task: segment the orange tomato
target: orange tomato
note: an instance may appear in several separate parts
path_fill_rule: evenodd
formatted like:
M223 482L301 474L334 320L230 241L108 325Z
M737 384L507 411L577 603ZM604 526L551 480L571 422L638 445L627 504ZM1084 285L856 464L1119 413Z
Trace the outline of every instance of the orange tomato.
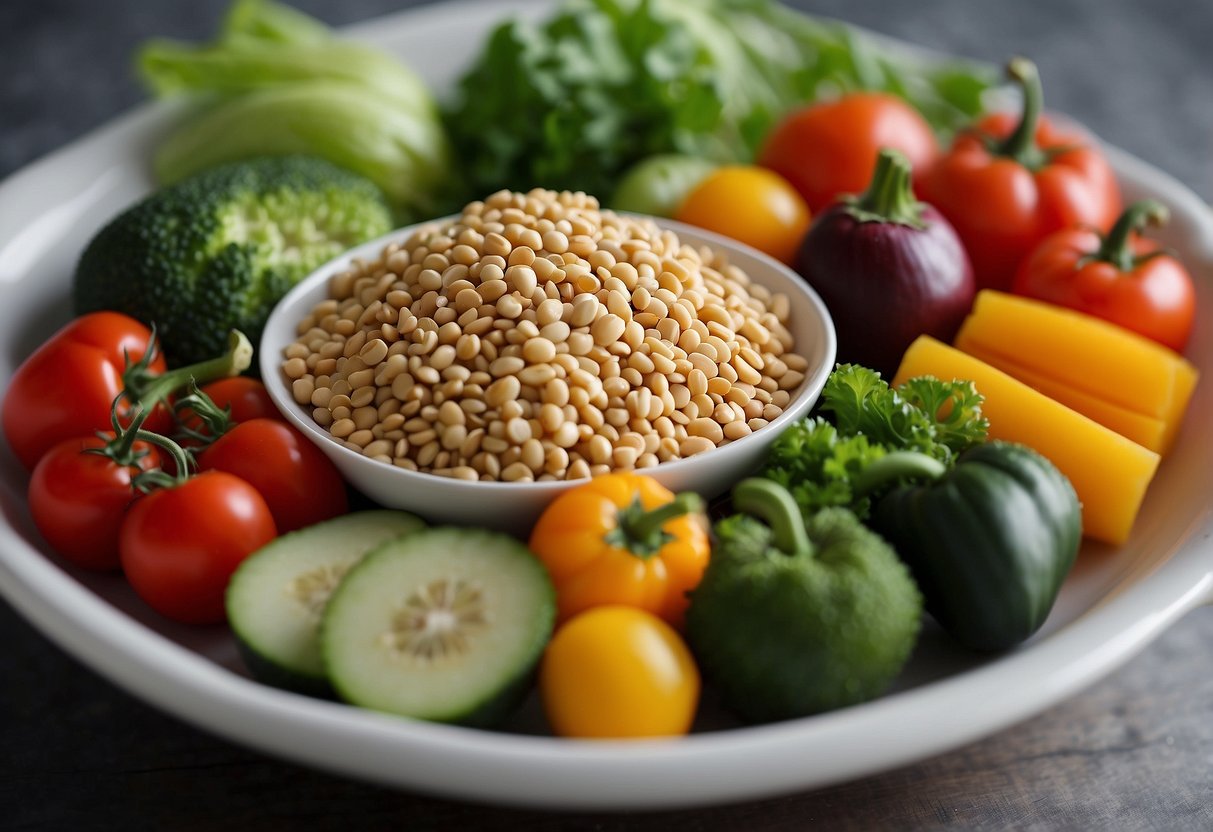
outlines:
M601 605L626 605L649 611L680 628L688 602L686 593L697 585L709 560L709 541L697 494L675 495L650 477L627 472L602 475L559 496L543 513L534 528L528 545L547 567L557 590L558 620L563 621L584 610Z
M735 165L722 167L710 174L690 192L675 215L675 219L731 237L786 263L792 261L809 226L810 214L805 202L787 180L778 174L760 167Z
M631 607L605 606L581 613L558 630L547 648L540 670L539 686L544 708L553 730L561 736L588 738L634 738L683 735L689 731L697 708L701 686L700 674L683 639L661 619Z

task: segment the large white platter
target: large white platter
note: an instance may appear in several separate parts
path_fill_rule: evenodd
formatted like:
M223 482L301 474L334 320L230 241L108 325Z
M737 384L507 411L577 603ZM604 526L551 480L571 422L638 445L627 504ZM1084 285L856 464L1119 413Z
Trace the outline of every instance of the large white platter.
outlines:
M929 630L895 691L872 703L807 719L762 727L738 728L707 702L696 734L681 741L588 744L545 737L532 701L505 734L412 722L266 688L246 678L226 628L194 629L171 625L144 609L119 577L83 574L49 554L31 525L24 501L26 475L5 447L0 452L0 593L63 649L149 703L236 742L307 764L383 784L487 801L545 807L623 809L680 807L756 798L838 782L920 759L993 733L1074 693L1122 663L1194 606L1213 597L1213 215L1181 185L1139 160L1113 150L1111 155L1129 200L1152 195L1170 206L1174 219L1164 235L1199 279L1199 326L1188 353L1204 372L1178 445L1162 466L1130 542L1120 549L1087 544L1044 630L1020 649L995 658L973 657ZM0 388L6 387L15 366L69 316L68 290L75 258L100 224L151 188L146 162L154 142L175 115L172 107L150 105L27 168L0 185ZM516 12L540 14L545 4L515 1L442 4L357 27L354 33L395 51L439 89L447 89L494 19Z

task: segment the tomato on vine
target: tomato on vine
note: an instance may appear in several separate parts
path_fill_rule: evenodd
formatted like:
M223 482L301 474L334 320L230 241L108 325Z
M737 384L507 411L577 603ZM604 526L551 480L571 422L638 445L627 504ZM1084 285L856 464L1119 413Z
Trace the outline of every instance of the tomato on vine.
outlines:
M42 535L57 553L76 565L94 570L111 570L119 567L119 533L125 511L138 495L132 482L138 474L158 468L160 456L154 447L137 439L137 428L123 431L114 414L114 430L108 437L88 436L62 440L41 456L32 473L28 491L28 500L32 519Z
M171 426L171 415L161 404L192 379L201 382L242 372L251 363L252 347L245 335L232 331L228 352L212 360L166 372L151 329L120 313L102 311L79 317L57 332L17 368L6 391L0 413L4 434L14 453L27 469L32 469L43 454L60 441L86 436L111 428L111 410L121 394L118 415L128 421L135 406L147 414L144 428L154 432L166 432Z

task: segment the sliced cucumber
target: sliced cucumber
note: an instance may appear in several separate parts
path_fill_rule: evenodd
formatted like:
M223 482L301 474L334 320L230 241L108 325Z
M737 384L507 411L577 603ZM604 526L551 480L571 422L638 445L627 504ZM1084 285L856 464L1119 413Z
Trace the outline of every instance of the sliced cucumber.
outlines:
M423 531L378 547L351 570L331 598L322 623L321 642L330 681L342 699L357 705L420 719L488 726L509 712L521 698L552 631L555 614L554 588L545 568L525 546L505 534L444 528Z
M341 579L366 552L389 540L418 531L425 525L417 517L400 511L374 510L347 514L279 537L248 557L231 577L226 596L227 615L246 665L254 677L266 683L310 694L332 696L319 646L319 627L325 603Z

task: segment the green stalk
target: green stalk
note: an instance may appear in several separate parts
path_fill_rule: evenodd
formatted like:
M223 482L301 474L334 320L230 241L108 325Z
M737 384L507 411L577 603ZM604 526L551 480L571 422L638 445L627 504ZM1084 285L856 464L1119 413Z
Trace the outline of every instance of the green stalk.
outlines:
M643 510L638 497L618 514L617 525L606 537L608 544L629 552L643 560L657 554L674 537L663 530L665 523L673 519L702 510L703 502L697 493L684 492L679 494L670 502L651 510Z
M1008 64L1007 73L1010 78L1019 83L1023 94L1023 111L1016 129L1001 143L994 146L993 151L999 155L1013 159L1031 170L1036 170L1046 162L1046 156L1036 142L1035 136L1043 108L1043 92L1038 70L1034 63L1026 58L1016 57Z
M846 211L861 223L872 222L893 223L920 229L926 226L922 218L922 205L914 197L911 184L911 166L907 158L897 150L887 148L880 151L871 181L867 189L861 196L848 199Z
M732 494L732 502L735 508L744 513L755 516L762 520L771 528L775 547L789 556L812 556L814 548L807 534L799 508L788 490L772 480L754 477L743 480L734 487Z
M1143 231L1146 227L1163 225L1169 220L1169 211L1162 203L1148 199L1133 203L1123 212L1107 235L1102 239L1100 247L1089 260L1109 262L1122 272L1129 272L1137 265L1141 258L1136 257L1132 249L1131 240L1134 233Z
M203 384L213 380L238 375L250 366L253 354L253 348L247 337L237 330L232 330L229 335L228 352L218 357L156 375L151 374L145 366L133 365L124 374L124 382L127 398L145 411L149 411L157 404L166 400L171 394L193 382Z
M893 451L871 463L858 474L852 481L853 492L858 496L866 496L890 484L909 479L933 481L939 479L948 469L942 462L924 453L912 451Z
M169 438L159 434L139 429L128 431L139 441L143 441L162 449L173 461L174 474L170 474L161 468L139 473L132 480L132 485L141 492L146 493L156 489L173 487L182 484L189 479L192 465L190 456L180 445Z

